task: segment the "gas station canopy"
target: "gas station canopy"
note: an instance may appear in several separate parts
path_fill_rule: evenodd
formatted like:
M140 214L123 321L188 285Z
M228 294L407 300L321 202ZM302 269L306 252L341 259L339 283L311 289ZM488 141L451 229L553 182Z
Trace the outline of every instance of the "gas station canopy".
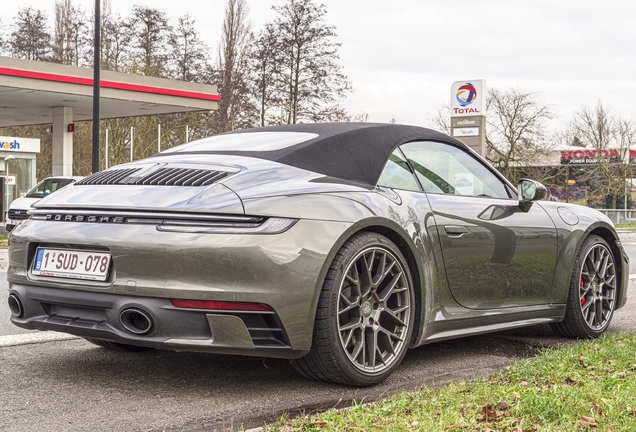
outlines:
M72 107L72 121L92 120L93 69L4 57L0 57L0 127L53 123L53 109L57 107ZM216 86L108 71L101 71L101 79L100 118L125 117L208 110L215 110L220 99Z
M72 176L73 127L68 126L77 121L92 120L93 90L93 69L18 59L0 56L0 127L45 124L52 124L52 172L54 176ZM108 71L100 71L100 118L116 118L196 111L207 111L216 109L220 99L216 86ZM0 161L10 154L0 149Z

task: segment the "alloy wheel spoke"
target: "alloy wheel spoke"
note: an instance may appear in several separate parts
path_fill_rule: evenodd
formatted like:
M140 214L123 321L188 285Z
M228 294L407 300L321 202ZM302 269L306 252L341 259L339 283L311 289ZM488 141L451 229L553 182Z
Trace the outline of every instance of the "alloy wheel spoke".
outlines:
M584 305L582 307L582 311L584 315L585 315L587 311L589 315L589 311L590 307L593 303L592 301L586 301Z
M592 327L593 327L593 323L595 320L595 308L593 307L588 307L587 311L588 311L587 315L586 316L586 320L589 326ZM592 306L592 304L594 303L590 302L590 306Z
M383 318L386 317L392 320L394 323L400 325L398 326L406 327L406 323L394 312L388 309L386 309L383 313ZM406 307L404 310L408 309L408 307Z
M366 350L369 356L368 359L368 364L371 368L375 368L376 362L377 340L377 333L374 331L368 331L365 336L366 336Z
M590 253L586 258L585 262L588 270L588 275L590 275L592 279L596 272L596 268L595 263L593 257L593 253Z
M339 329L340 332L343 332L362 327L362 324L360 319L356 320L358 321L351 321L341 326Z
M352 286L357 288L358 293L360 292L361 284L359 278L358 271L357 273L357 268L353 267L355 271L355 275L351 275L347 274L345 277L350 283Z
M387 287L385 287L382 293L382 297L378 297L381 302L384 302L393 294L396 287L402 278L402 274L400 273L396 273L393 277L393 278Z
M386 254L381 254L375 273L373 277L373 285L376 286L380 284L380 283L384 278L385 274L384 270L386 266L387 257Z
M341 314L357 307L359 307L360 299L359 297L353 301L349 300L342 292L340 295L341 302L342 300L346 305L345 307L339 310L339 314Z
M345 349L349 346L353 338L355 329L351 329L348 331L348 335L344 338L344 343Z
M376 252L374 249L372 253L363 258L365 282L365 285L372 286L373 284L373 277L372 270L375 259Z
M610 254L605 254L601 261L601 264L599 272L599 276L601 280L605 278L606 272L608 267L609 255Z
M602 303L598 298L595 302L595 306L596 312L595 310L596 320L596 325L599 326L602 324L603 318L603 312Z
M392 342L395 340L401 341L403 340L401 337L394 333L383 327L380 327L378 331L382 333L386 337L388 342L387 346L389 347L390 352L394 353L393 347L392 346Z
M358 340L356 340L356 344L352 353L351 356L354 360L358 360L358 359L362 354L362 361L360 362L364 363L364 355L365 347L364 338L362 337Z

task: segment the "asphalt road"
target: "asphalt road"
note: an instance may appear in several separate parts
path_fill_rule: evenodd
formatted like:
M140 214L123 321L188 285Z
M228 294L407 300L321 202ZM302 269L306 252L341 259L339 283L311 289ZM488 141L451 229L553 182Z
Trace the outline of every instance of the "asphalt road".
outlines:
M410 351L398 371L382 384L369 389L360 389L308 381L296 374L286 360L155 351L140 353L124 353L108 351L79 339L0 347L0 431L210 431L262 425L264 420L285 411L292 413L330 407L355 399L371 400L404 389L414 389L426 384L442 383L486 375L514 361L532 354L531 346L549 346L573 341L555 336L546 325L433 344ZM615 314L609 332L629 331L636 328L636 284L635 280L630 287L630 302ZM0 339L26 332L8 324L8 309L3 301L0 307ZM632 261L632 274L636 274L636 234L622 238ZM6 293L6 282L0 272L0 290Z

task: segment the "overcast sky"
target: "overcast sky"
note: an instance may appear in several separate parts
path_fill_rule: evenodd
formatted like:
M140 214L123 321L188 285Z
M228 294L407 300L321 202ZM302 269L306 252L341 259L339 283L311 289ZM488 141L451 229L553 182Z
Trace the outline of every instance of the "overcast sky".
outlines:
M485 79L488 87L502 89L513 87L540 93L542 99L553 106L557 119L550 124L556 129L565 127L575 111L584 106L592 107L600 100L610 107L612 113L636 120L636 102L632 99L636 94L636 2L627 0L502 0L498 1L438 0L322 0L328 9L327 24L336 26L341 44L341 63L355 90L344 103L352 113L368 112L370 121L387 122L394 118L400 123L431 126L430 118L440 104L450 100L450 85L457 80ZM195 17L204 41L216 52L223 15L225 0L156 0L136 1L112 0L114 12L126 15L132 4L144 4L165 10L175 24L178 17L188 13ZM252 24L257 29L275 17L270 5L281 5L285 0L248 0ZM47 11L52 18L55 0L3 1L2 21L7 35L7 25L16 14L20 4L28 4ZM93 0L73 0L87 11L92 11Z

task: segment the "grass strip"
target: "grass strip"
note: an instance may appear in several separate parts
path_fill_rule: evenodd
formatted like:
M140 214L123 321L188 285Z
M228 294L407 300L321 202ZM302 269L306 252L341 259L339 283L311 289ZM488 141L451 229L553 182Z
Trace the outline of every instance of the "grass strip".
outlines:
M348 431L512 431L516 432L545 431L636 431L636 332L620 334L610 334L563 348L542 349L535 358L518 362L487 378L468 382L459 382L439 387L425 387L418 391L401 393L371 404L357 404L347 409L332 410L316 415L301 417L291 420L284 417L275 425L267 427L273 431L316 431L325 430Z

